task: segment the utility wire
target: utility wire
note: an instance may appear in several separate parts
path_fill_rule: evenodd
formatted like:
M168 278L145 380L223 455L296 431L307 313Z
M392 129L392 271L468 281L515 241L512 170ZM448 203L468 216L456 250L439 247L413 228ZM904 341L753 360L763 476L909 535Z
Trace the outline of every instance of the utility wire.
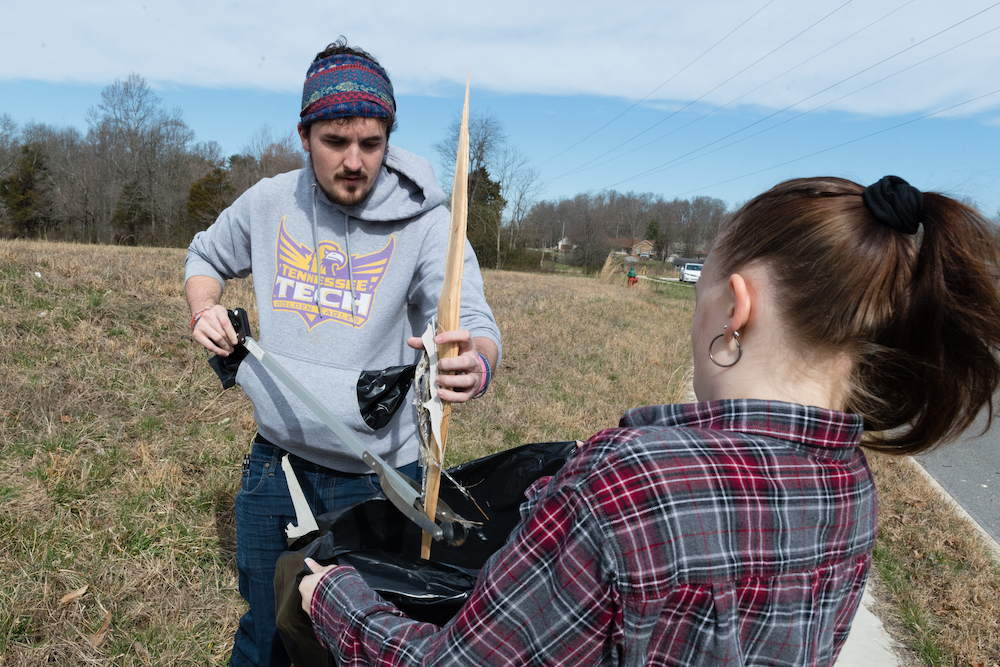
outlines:
M915 48L955 28L1000 5L999 1L984 9L913 44L871 65L796 102L770 114L687 154L697 152L744 131L791 109L838 86ZM615 187L621 184L656 172L662 168L669 166L679 158L676 158L607 187ZM647 147L659 139L645 144L639 148Z
M774 2L776 0L768 0L768 2L702 53L646 95L603 125L562 151L550 157L538 165L539 167L549 162L571 150L610 125L647 99L663 87L692 66L718 46Z
M618 65L640 46L647 41L655 34L684 6L689 3L690 0L679 5L669 14L654 28L647 33L646 36L638 41L613 64L606 69L605 73L616 70ZM563 112L582 96L578 95L566 100L566 103L550 116L530 130L527 135L529 137L533 135L548 124L552 119L561 117Z
M999 25L963 42L958 44L884 77L795 116L781 121L773 125L714 149L684 160L684 158L695 154L714 144L742 131L740 130L675 158L667 163L658 166L616 184L616 185L689 163L765 133L835 103L923 64L938 57L994 32L1000 29Z
M710 185L678 193L679 196L726 184L778 168L850 145L905 126L923 120L948 112L965 105L970 104L994 95L1000 94L1000 88L993 91L922 116L899 123L895 125L821 150L739 176L714 183Z
M621 154L612 159L616 160L649 146L688 127L729 106L779 79L820 56L828 52L916 1L908 1L854 32L765 82L722 105L682 126L656 139ZM660 121L602 154L560 175L549 180L552 181L587 170L588 166L625 146L663 121ZM733 135L728 135L716 141L721 141ZM748 128L741 128L737 133ZM694 151L702 150L704 146Z

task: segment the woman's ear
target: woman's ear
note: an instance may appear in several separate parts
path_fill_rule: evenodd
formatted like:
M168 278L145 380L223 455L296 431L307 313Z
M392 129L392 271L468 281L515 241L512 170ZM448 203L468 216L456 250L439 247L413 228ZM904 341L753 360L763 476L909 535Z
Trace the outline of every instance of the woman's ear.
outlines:
M729 311L729 319L727 323L725 341L731 341L733 333L745 327L749 320L752 306L752 300L744 277L739 274L734 274L730 277L728 285L732 301Z

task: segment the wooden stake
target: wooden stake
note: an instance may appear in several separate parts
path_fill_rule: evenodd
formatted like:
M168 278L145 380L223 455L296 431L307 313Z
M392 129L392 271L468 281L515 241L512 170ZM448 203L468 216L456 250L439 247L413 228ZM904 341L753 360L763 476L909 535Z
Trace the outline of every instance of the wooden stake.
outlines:
M460 305L468 207L467 190L469 155L469 135L468 130L470 69L467 84L456 161L451 203L451 218L444 281L438 308L438 333L460 329ZM451 407L450 403L444 403L440 432L441 442L437 442L432 438L430 457L428 463L426 493L424 500L424 509L430 520L435 521L440 484L440 477L446 443ZM438 345L438 359L458 356L458 343ZM423 532L420 558L429 559L432 540L430 534Z

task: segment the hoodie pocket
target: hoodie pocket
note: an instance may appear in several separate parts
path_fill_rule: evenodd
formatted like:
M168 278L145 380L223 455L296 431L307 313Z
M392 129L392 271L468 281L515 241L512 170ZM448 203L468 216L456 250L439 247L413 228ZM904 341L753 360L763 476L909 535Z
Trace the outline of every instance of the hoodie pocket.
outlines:
M329 429L296 393L250 354L238 370L237 381L254 404L256 419L281 442L287 439L290 443L323 441L329 438ZM318 361L307 361L266 350L269 355L342 425L361 437L376 433L362 418L356 389L361 369L347 369Z

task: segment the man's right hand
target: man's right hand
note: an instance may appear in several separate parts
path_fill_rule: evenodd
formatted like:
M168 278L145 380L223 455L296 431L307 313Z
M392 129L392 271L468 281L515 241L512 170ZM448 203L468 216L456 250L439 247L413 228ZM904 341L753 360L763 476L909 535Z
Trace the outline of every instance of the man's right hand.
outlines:
M192 338L208 350L223 357L229 356L238 342L238 338L230 320L226 308L221 305L217 304L200 314L192 332Z

